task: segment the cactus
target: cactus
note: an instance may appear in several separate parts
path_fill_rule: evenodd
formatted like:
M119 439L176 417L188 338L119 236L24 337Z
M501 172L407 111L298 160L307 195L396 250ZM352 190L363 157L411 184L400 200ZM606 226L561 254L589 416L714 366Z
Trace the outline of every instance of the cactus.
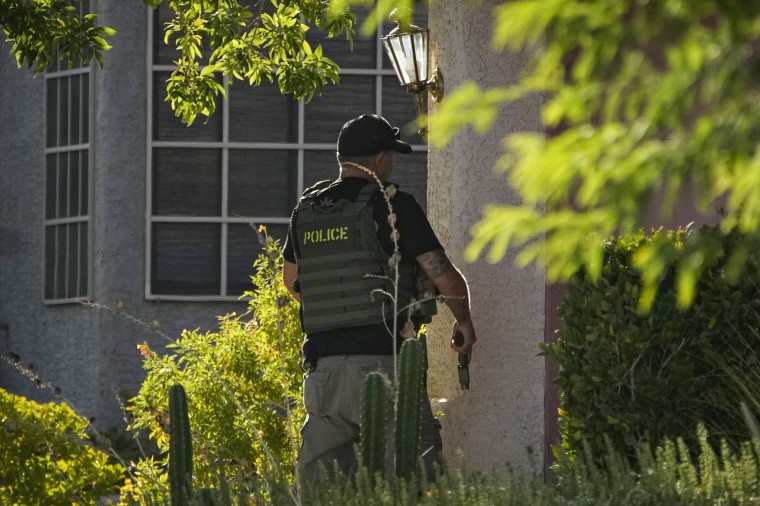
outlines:
M367 470L370 477L374 478L378 472L383 473L385 462L385 433L386 427L388 394L387 390L388 380L382 373L374 372L368 374L363 383L361 404L362 408L361 415L361 431L360 442L362 461Z
M171 502L171 506L186 506L193 505L213 506L215 502L213 489L203 488L194 492L192 488L192 445L186 392L181 384L175 384L169 390L170 427L169 474Z
M172 506L182 506L187 505L192 494L192 450L187 399L184 388L179 384L175 384L170 389L169 399L170 417L170 441L169 464L169 477Z
M399 358L399 380L396 408L395 444L396 450L396 476L403 478L409 478L415 469L418 455L423 387L422 383L423 375L423 355L422 344L416 339L405 340L402 346Z
M191 494L191 500L188 506L213 506L216 504L214 499L215 495L213 490L209 488L203 488L196 491Z
M422 342L411 338L403 343L399 357L399 372L395 419L395 475L408 480L416 469L419 447L422 402L424 393L423 385L424 371ZM384 432L387 409L385 389L386 379L381 373L369 373L364 381L362 391L362 421L360 445L362 452L362 461L371 476L384 468L385 438Z

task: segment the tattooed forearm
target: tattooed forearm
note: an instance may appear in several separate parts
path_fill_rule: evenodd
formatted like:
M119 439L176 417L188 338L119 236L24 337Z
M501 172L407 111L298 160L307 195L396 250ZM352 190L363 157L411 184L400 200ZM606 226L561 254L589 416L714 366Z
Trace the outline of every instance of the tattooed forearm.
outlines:
M442 250L436 250L420 255L417 259L423 269L430 278L434 280L440 276L453 269L453 265Z
M441 295L445 297L445 302L460 325L470 321L469 306L469 290L465 279L451 262L443 250L434 250L416 257L417 261L435 285Z

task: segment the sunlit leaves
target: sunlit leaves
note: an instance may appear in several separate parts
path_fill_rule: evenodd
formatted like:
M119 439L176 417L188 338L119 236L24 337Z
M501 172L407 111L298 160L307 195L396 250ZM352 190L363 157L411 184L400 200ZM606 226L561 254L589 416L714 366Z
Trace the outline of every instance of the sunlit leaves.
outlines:
M301 89L301 97L309 101L329 82L338 83L339 79L338 68L332 61L322 55L321 45L316 51L311 52L307 44L308 51L303 59L292 59L284 61L277 70L277 74L281 92L286 93L292 89Z
M429 117L429 135L428 140L431 145L439 147L447 144L458 130L466 126L470 126L477 132L483 132L489 129L505 101L518 96L522 93L522 89L504 88L494 88L483 90L473 81L466 81L446 96L439 112Z
M58 58L66 62L70 68L78 64L85 65L94 57L103 66L103 52L111 48L106 39L116 34L114 29L96 25L96 15L88 14L80 17L75 6L76 2L65 0L32 1L28 0L0 0L0 24L7 39L12 43L11 52L15 57L19 67L25 64L34 70L35 75L42 73Z
M180 56L176 62L177 68L168 82L166 100L170 102L174 111L185 123L190 124L200 115L208 116L214 113L217 96L223 92L219 76L226 76L232 85L237 79L251 85L276 81L281 92L292 95L297 99L309 100L320 93L325 86L339 82L338 67L329 57L323 55L321 46L313 47L306 41L305 34L313 26L325 30L330 38L345 33L350 43L353 33L353 17L346 9L330 10L321 2L310 0L260 2L254 12L232 0L221 0L214 2L199 0L169 0L168 5L175 14L174 19L166 24L164 42L176 46Z
M277 80L280 92L309 100L326 86L338 82L338 66L327 56L322 54L321 47L311 47L305 38L306 31L315 26L332 38L345 33L350 46L352 41L354 16L345 8L330 8L320 0L261 1L256 3L254 12L232 0L142 0L146 5L155 8L162 4L173 12L173 18L165 24L163 42L177 49L176 67L167 83L167 101L187 125L193 123L198 115L207 117L214 113L219 95L224 93L221 76L225 76L232 82L239 80L254 85ZM0 0L0 22L7 37L13 44L11 51L16 57L19 66L27 63L38 74L44 71L58 55L72 66L76 63L84 64L94 58L103 66L103 52L111 48L106 39L116 33L113 29L96 25L96 15L79 16L72 0Z
M513 50L519 50L524 46L538 43L547 27L562 7L564 0L549 0L544 2L526 1L520 1L508 2L496 7L494 12L495 16L494 31L492 41L495 48L501 49L508 47Z
M614 234L635 232L653 203L658 220L667 223L684 184L694 185L695 203L701 211L712 214L717 203L725 204L723 229L753 232L760 226L760 156L756 150L760 136L760 54L756 49L760 35L760 8L759 4L702 0L691 2L649 2L606 0L520 0L495 6L494 48L527 51L531 58L518 85L510 89L481 90L475 83L466 83L446 97L439 111L429 119L431 146L442 146L463 128L485 131L505 104L540 92L544 98L543 123L556 130L550 137L540 133L513 133L504 140L505 153L498 163L522 203L519 207L493 205L486 208L482 221L473 228L473 241L467 251L469 260L487 252L488 261L498 261L512 248L522 248L518 261L543 265L550 280L566 279L583 266L589 274L596 272L602 238ZM694 285L706 263L719 254L704 237L687 241L681 249L653 243L639 251L636 266L643 271L642 306L650 304L664 265L674 263L680 271L676 278L677 302L683 308L694 298ZM732 273L740 272L743 255L732 258Z
M346 9L351 6L365 6L370 8L370 12L361 27L361 33L365 36L370 36L375 34L378 26L385 20L389 19L389 15L395 10L395 14L402 25L412 23L414 0L330 0L330 13L338 13Z
M488 249L487 259L493 263L501 260L510 248L521 248L516 258L518 264L522 266L536 264L546 269L546 275L549 280L566 279L576 272L578 265L586 265L592 275L599 272L601 250L599 246L604 237L599 230L614 230L614 217L602 211L586 213L580 216L570 211L557 212L544 214L541 209L532 210L526 207L486 206L483 219L472 228L472 240L466 249L465 256L468 261L473 261ZM576 233L563 236L560 232L571 227Z
M115 492L114 484L123 479L125 468L109 463L109 458L98 438L93 437L93 432L87 420L66 403L53 402L41 404L0 389L0 472L3 482L0 492L0 503L7 504L94 504L102 497Z
M224 89L214 73L214 67L206 67L199 72L196 67L177 61L178 68L171 75L167 82L167 98L175 112L187 125L191 124L199 114L208 117L212 115L216 108L216 97L220 94L224 95Z
M215 332L184 331L181 338L167 345L169 354L153 352L146 344L140 346L147 374L139 393L131 402L134 416L132 428L146 430L162 452L168 452L168 427L166 423L169 386L180 382L187 390L194 448L194 481L213 487L222 469L228 476L254 468L255 473L246 474L231 482L232 486L244 485L253 490L265 479L271 484L276 478L273 474L276 466L289 475L295 463L288 434L296 435L305 415L302 405L296 401L302 396L301 344L303 339L297 307L282 281L281 244L270 239L256 260L252 291L246 292L249 311L244 317L232 313L218 318L219 327ZM137 470L149 468L151 462L139 461ZM290 406L293 419L288 422L285 406ZM277 461L271 460L267 455L277 455Z

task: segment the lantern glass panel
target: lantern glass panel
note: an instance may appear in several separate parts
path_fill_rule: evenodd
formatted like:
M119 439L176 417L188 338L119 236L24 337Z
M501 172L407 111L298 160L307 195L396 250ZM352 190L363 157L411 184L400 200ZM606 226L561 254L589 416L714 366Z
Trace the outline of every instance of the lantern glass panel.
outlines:
M401 69L400 63L397 58L394 48L394 44L391 38L384 38L383 43L384 47L393 67L395 73L401 85L406 85L409 81L405 82L405 79L408 79L408 76L405 77ZM399 57L403 57L399 50Z
M384 39L384 46L401 84L406 85L413 83L428 81L428 29L392 36Z

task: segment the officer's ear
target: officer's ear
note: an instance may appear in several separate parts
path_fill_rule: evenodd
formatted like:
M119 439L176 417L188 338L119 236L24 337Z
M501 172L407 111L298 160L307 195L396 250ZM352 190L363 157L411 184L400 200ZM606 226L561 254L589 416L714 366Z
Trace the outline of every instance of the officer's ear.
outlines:
M375 163L378 165L384 162L386 157L391 157L393 156L393 152L389 150L385 150L375 155Z

